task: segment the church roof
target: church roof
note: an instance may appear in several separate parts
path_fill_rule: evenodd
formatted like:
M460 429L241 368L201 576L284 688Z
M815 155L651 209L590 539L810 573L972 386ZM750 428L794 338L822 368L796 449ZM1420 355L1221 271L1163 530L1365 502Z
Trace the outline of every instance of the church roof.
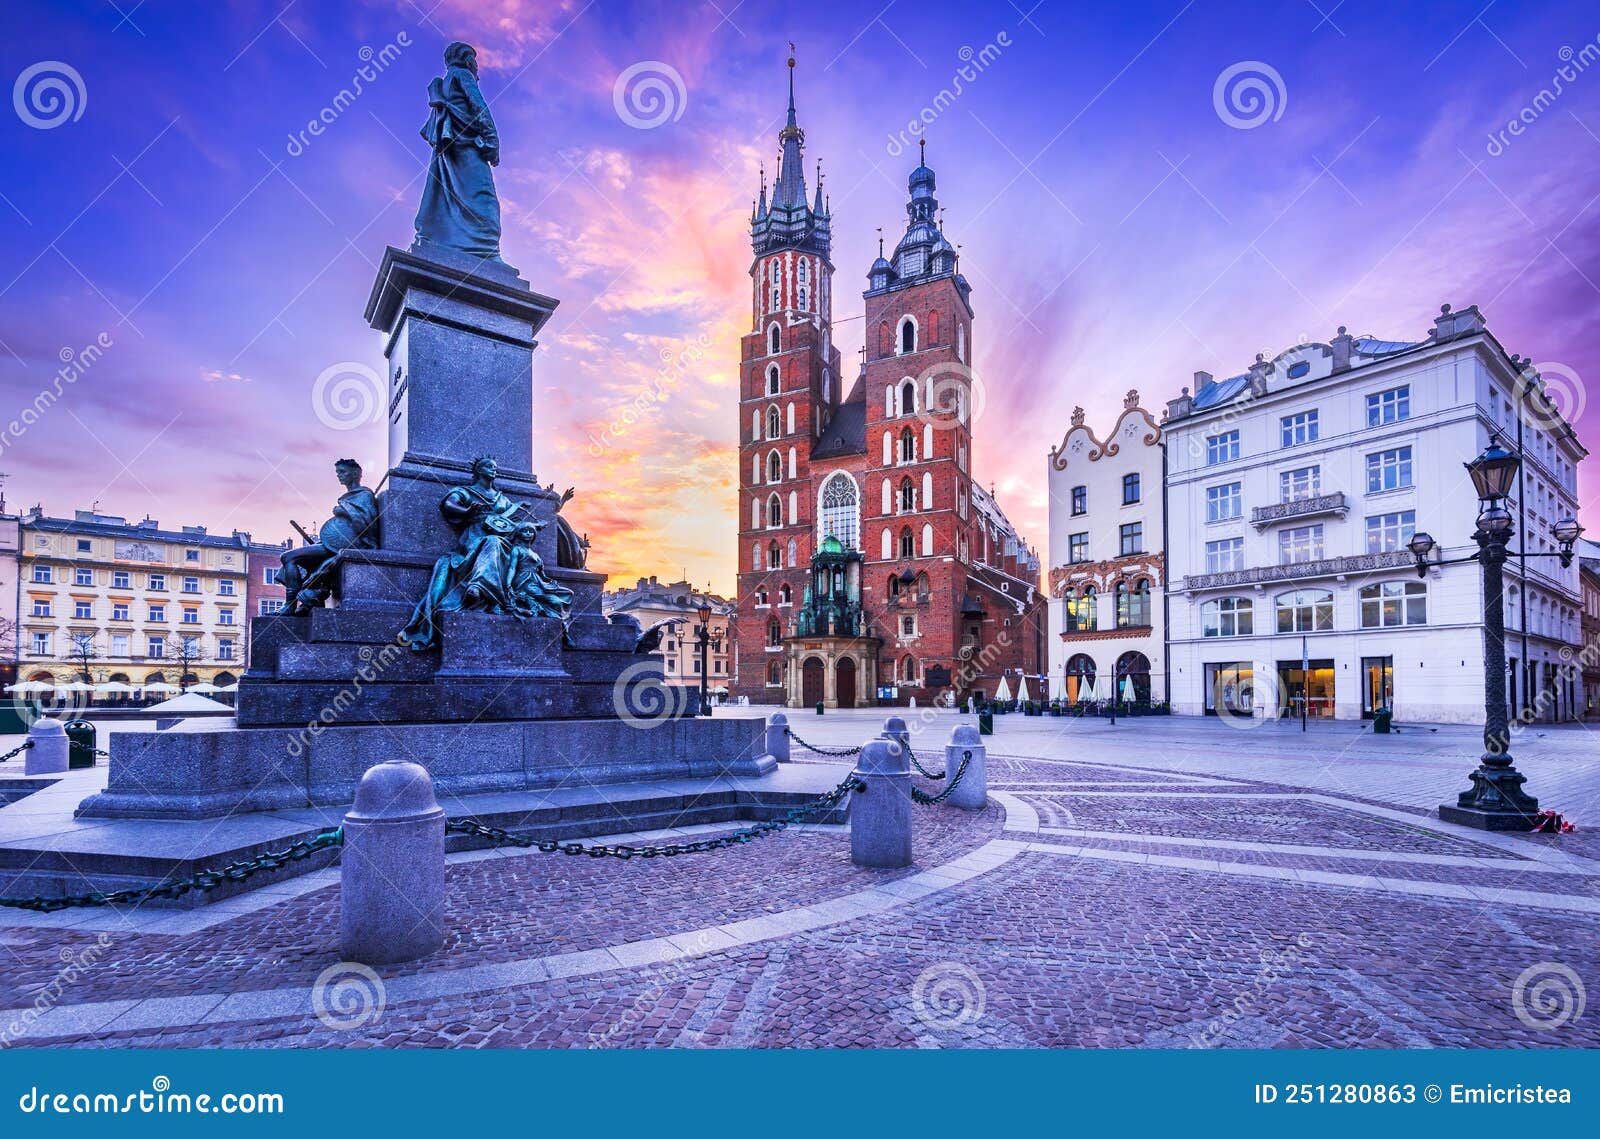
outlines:
M847 455L866 454L866 407L864 395L858 386L851 399L841 404L823 432L812 452L812 459L834 458ZM853 398L858 394L862 394L862 398Z

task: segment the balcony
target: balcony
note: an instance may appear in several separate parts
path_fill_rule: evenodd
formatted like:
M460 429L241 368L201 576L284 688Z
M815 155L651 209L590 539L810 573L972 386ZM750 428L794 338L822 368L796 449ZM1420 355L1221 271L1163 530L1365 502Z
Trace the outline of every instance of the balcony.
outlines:
M1251 523L1260 530L1281 522L1319 516L1332 515L1342 518L1349 511L1345 494L1341 491L1322 495L1294 499L1252 509Z
M1257 566L1241 570L1199 575L1186 575L1183 580L1186 591L1227 586L1248 585L1366 573L1385 569L1415 566L1415 558L1407 549L1382 553L1355 555L1282 565Z

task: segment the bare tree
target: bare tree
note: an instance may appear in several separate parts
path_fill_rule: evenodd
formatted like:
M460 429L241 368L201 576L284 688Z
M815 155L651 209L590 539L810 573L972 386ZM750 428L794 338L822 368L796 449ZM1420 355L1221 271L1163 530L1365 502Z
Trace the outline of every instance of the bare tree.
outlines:
M179 674L177 683L180 693L185 692L189 684L198 682L198 677L192 672L193 668L209 659L198 636L180 636L173 650L171 658L178 667Z
M73 662L81 680L85 683L94 683L91 669L93 662L101 658L95 635L84 633L75 633L70 636L63 654L64 658Z

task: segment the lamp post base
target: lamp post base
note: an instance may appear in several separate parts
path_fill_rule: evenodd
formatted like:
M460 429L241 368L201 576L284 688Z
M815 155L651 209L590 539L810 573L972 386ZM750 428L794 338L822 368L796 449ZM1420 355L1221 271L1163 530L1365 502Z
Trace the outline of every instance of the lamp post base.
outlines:
M1538 811L1538 800L1521 790L1526 778L1512 766L1494 767L1481 766L1471 774L1472 787L1459 795L1456 803L1440 805L1439 814L1441 820L1491 831L1530 831Z

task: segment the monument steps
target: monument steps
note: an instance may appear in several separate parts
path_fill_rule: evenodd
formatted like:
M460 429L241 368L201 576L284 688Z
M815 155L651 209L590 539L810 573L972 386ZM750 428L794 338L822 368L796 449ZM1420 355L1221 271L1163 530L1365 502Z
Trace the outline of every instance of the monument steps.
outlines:
M59 808L11 817L0 807L0 895L8 897L55 897L126 888L179 878L282 849L340 825L344 808L260 812L209 821L131 820L87 825L70 815L71 796L63 796ZM764 777L688 778L439 797L449 818L467 817L532 838L566 840L708 824L735 824L775 819L833 789L848 774L848 765L789 764ZM257 875L245 883L226 883L207 894L192 892L177 900L151 900L147 907L192 909L270 886L339 862L335 848ZM851 799L806 821L813 824L846 823ZM490 845L474 836L450 835L446 844L451 853ZM698 857L719 858L715 851Z

